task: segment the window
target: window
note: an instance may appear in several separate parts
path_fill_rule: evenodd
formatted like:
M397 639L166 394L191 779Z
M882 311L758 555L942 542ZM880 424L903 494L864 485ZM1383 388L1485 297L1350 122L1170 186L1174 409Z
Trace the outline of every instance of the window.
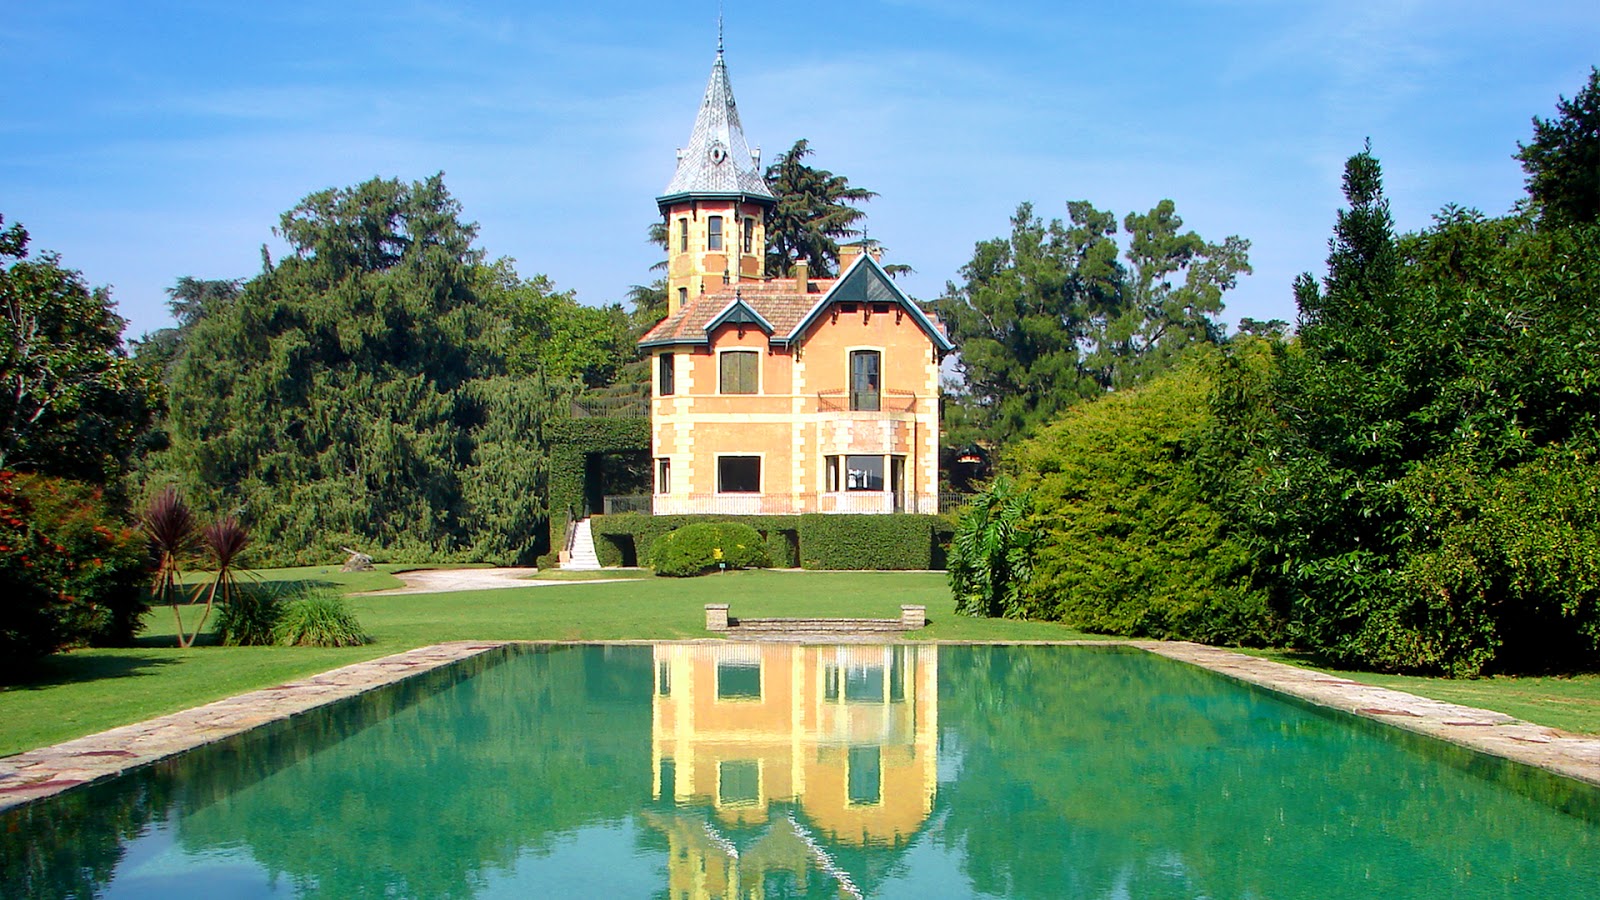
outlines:
M719 216L711 216L707 218L708 231L707 250L718 251L723 250L723 218Z
M659 359L658 396L669 396L675 394L675 382L674 353L661 353Z
M679 218L679 238L680 252L687 252L689 248L688 246L689 236L689 224L687 218Z
M759 392L759 356L757 351L730 351L720 354L719 363L720 374L719 383L719 392L723 394L755 394Z
M847 756L847 796L850 805L875 805L881 802L881 748L877 746L850 747Z
M749 254L753 252L754 238L754 230L755 220L747 216L743 221L743 233L742 246L744 254Z
M884 491L884 461L882 456L846 456L845 461L845 489L849 491Z
M880 456L869 456L863 455L841 456L825 456L825 491L831 492L846 491L884 491L884 458Z
M726 760L718 763L718 797L722 806L754 805L760 801L760 773L759 762L755 760Z
M850 374L850 409L860 411L878 411L880 407L880 374L881 352L874 350L856 350L849 354Z
M657 458L656 463L656 493L661 494L670 493L670 458Z
M732 662L719 662L716 668L717 700L760 700L762 696L762 671L759 663Z
M658 661L657 680L657 694L664 697L671 695L671 679L669 663L665 660Z
M678 305L680 310L687 304L688 298L688 287L678 287Z
M761 458L757 456L723 456L718 458L718 493L760 493Z

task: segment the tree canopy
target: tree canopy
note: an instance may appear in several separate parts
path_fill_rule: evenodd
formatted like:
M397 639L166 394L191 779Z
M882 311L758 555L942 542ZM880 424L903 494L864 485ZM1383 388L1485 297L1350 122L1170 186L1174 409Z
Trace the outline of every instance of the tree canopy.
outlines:
M0 469L15 469L109 484L127 470L137 438L148 428L161 402L160 386L126 356L121 337L126 322L116 314L106 288L89 289L79 272L63 267L57 254L46 252L29 259L29 234L19 223L0 230Z
M1517 157L1527 174L1527 188L1531 197L1543 212L1557 223L1568 224L1594 223L1600 220L1600 67L1592 67L1587 84L1570 100L1563 96L1557 102L1557 117L1549 120L1533 117L1534 136L1530 144L1519 143Z
M239 511L254 530L261 557L280 561L322 559L342 545L383 549L399 558L529 561L540 551L548 457L542 425L580 384L605 384L633 354L621 308L585 308L541 276L521 279L508 259L489 263L473 244L476 232L437 175L422 181L377 180L312 194L281 218L278 230L293 252L248 281L230 302L209 305L188 330L173 379L172 450L153 477L180 477L219 511Z
M866 214L854 205L877 196L875 192L850 185L847 177L805 164L804 160L814 153L807 139L800 139L768 166L764 177L778 199L766 220L767 252L765 269L768 276L783 277L799 260L806 260L812 272L821 277L828 277L835 273L839 255L838 239L858 236L862 233L855 227Z
M1146 214L1127 214L1123 225L1131 237L1125 252L1117 242L1117 217L1082 200L1068 203L1069 220L1042 220L1028 202L1018 205L1009 236L980 242L961 272L962 284L950 283L934 305L960 349L959 369L964 378L956 421L968 423L968 430L949 435L956 445L980 439L993 444L1026 434L1076 402L1137 384L1170 366L1188 345L1219 340L1221 329L1214 318L1222 309L1222 294L1235 285L1238 274L1249 272L1248 241L1232 236L1220 244L1209 243L1193 231L1184 232L1173 202L1164 200Z

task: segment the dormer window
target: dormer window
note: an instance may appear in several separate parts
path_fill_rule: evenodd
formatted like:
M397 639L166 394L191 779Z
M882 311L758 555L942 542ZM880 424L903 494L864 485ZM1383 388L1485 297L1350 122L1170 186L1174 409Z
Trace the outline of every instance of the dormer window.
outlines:
M708 250L715 251L723 251L723 218L719 216L709 216L707 220L708 233L707 246Z

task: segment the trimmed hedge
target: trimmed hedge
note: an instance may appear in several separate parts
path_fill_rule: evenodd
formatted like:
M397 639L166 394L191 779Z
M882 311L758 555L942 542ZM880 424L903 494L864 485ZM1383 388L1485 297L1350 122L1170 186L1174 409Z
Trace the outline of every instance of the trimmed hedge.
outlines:
M764 568L771 566L761 534L746 524L729 522L700 522L687 525L668 533L654 542L650 559L656 574L661 576L688 577L717 571L724 566L729 569Z
M801 566L807 569L892 570L934 569L935 529L942 521L938 516L918 515L847 515L807 514L798 517L800 522Z
M649 560L654 543L666 534L686 525L707 522L734 522L750 526L762 535L773 567L817 569L942 569L951 529L948 518L928 515L833 515L821 514L766 516L652 515L640 513L594 516L590 525L602 566L638 565Z

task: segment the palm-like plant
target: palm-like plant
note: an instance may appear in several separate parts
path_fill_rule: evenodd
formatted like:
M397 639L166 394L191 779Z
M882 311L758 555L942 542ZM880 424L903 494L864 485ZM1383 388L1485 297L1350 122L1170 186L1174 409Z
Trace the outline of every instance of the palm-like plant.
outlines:
M181 593L182 566L194 549L196 537L196 523L192 512L176 488L168 486L150 500L141 515L140 526L150 544L156 563L150 589L154 601L167 603L172 608L177 625L177 633L180 646L189 647L193 640L187 640L178 606Z
M1010 479L1000 478L963 511L953 539L948 571L958 613L966 615L1020 617L1023 611L1022 589L1032 575L1033 535L1024 525L1031 504L1029 494L1017 489Z
M211 614L220 589L224 603L232 604L238 600L237 579L237 565L239 558L250 544L250 532L231 514L210 524L200 532L200 542L215 570L209 585L201 584L194 595L197 601L201 592L206 592L206 606L201 618L186 642L180 628L180 644L191 646Z

